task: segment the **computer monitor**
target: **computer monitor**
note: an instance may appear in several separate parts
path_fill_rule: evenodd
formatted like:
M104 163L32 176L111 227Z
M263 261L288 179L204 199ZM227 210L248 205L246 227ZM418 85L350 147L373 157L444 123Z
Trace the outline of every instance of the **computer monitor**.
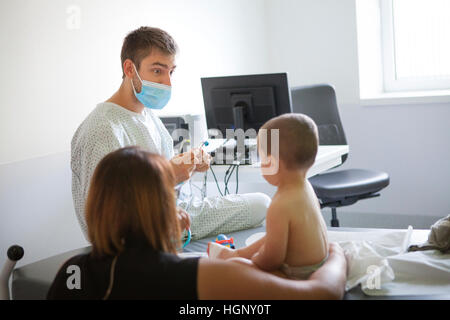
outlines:
M286 73L278 73L274 74L265 74L201 78L206 117L208 129L219 129L224 138L226 135L226 129L242 129L246 131L249 129L253 129L257 132L265 122L279 115L292 112L290 92Z

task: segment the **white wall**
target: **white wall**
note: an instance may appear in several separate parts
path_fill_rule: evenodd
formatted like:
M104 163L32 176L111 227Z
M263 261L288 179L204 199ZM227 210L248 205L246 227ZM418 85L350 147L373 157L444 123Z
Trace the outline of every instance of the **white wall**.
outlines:
M176 39L180 49L174 81L173 98L164 113L203 113L203 103L200 81L200 76L207 76L262 72L268 63L266 37L264 31L264 1L258 0L189 0L173 0L169 1L141 0L124 1L116 0L18 0L0 2L0 41L2 45L0 52L0 147L0 163L12 162L46 154L70 150L70 141L76 128L96 104L109 98L117 89L121 82L120 52L123 39L128 32L142 25L156 26L166 30ZM74 6L80 10L79 29L71 29L76 16L70 8Z
M76 248L80 248L89 245L83 235L75 214L72 200L71 185L70 152L64 152L55 154L2 165L0 167L0 268L6 258L6 252L10 245L17 244L24 248L25 254L23 258L18 264L19 266Z
M450 121L450 104L421 104L378 106L361 106L359 95L358 57L355 0L267 0L267 8L268 31L270 51L270 70L275 71L284 70L289 72L290 85L295 86L319 83L329 83L335 86L343 124L350 147L349 158L342 168L369 168L383 170L389 173L391 178L391 185L383 191L380 198L362 201L352 206L342 208L338 211L390 214L399 214L444 216L450 213Z

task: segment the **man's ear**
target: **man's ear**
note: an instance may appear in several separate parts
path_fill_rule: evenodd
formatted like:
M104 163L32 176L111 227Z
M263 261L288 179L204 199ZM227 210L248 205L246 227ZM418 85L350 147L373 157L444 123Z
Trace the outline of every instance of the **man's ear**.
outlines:
M133 63L130 59L126 59L123 64L123 69L125 76L129 78L133 78L135 74L135 69L133 65Z

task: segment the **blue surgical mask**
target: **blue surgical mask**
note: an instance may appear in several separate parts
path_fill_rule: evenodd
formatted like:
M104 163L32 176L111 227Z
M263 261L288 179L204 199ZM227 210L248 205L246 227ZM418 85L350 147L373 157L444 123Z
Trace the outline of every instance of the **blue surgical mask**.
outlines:
M137 93L135 89L132 81L131 81L134 93L137 99L146 107L152 109L162 109L166 106L170 99L171 95L171 87L166 85L152 82L141 79L134 64L133 65L136 71L138 77L141 82L141 92Z

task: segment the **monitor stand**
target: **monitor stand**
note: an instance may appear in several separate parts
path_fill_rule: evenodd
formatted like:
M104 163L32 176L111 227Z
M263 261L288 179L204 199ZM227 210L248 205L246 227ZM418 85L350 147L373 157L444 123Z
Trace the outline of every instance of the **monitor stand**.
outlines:
M245 130L244 125L244 113L245 107L243 106L235 106L233 109L233 115L235 131L237 129L241 129Z

